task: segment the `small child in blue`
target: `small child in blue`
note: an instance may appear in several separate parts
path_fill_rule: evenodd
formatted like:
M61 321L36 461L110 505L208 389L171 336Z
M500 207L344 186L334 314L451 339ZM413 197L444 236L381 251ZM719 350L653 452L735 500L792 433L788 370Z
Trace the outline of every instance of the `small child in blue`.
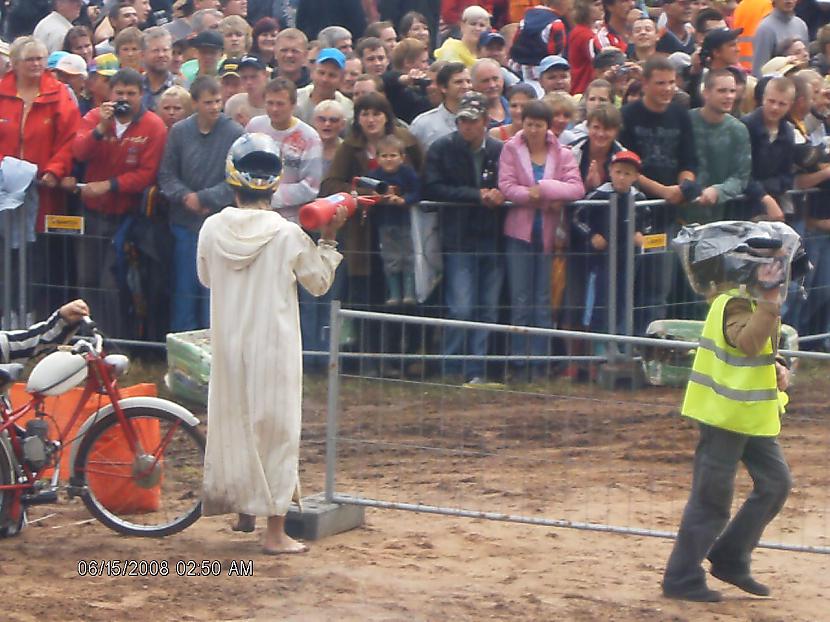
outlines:
M386 282L386 304L391 306L401 305L414 305L416 301L414 270L414 254L411 233L409 207L420 201L420 180L414 169L404 162L403 142L394 135L388 135L378 141L376 153L378 168L368 173L369 177L389 183L389 191L373 209L372 215L378 226L381 256Z
M642 246L644 223L643 214L638 212L635 217L635 235L633 241L627 241L628 219L625 197L632 194L637 201L645 198L634 185L638 178L642 166L639 156L631 150L618 151L613 157L609 169L610 181L600 186L588 195L586 199L608 199L616 193L619 197L617 219L618 242L617 247L617 263L618 275L611 275L617 281L617 310L619 314L616 323L617 332L621 331L622 315L626 290L625 275L625 257L631 244ZM577 226L587 239L587 246L591 254L588 259L588 281L583 326L594 331L608 331L608 295L609 283L607 250L610 227L610 209L606 206L587 206Z

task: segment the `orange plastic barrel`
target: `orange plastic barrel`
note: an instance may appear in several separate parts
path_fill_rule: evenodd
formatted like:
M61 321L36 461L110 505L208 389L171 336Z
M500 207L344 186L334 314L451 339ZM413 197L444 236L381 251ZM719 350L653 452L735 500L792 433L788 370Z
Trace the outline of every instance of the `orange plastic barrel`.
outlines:
M133 470L134 454L129 448L124 432L120 427L115 427L102 434L88 455L86 475L88 486L105 508L118 513L137 513L157 511L160 505L160 494L161 480L154 486L147 488L140 486L133 481ZM142 446L147 452L151 452L158 446L160 439L159 421L154 419L133 420L134 428ZM163 470L163 457L160 465Z

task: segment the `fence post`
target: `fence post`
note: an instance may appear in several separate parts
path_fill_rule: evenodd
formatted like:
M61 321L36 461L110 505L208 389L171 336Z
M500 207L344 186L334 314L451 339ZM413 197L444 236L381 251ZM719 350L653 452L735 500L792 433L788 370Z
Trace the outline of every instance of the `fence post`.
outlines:
M635 257L636 249L633 243L634 237L636 233L636 203L633 195L629 193L626 202L627 217L626 222L627 227L626 236L628 247L625 256L626 261L625 268L626 287L624 304L625 306L624 330L626 335L630 336L634 334L634 292L635 270ZM624 349L627 356L631 356L632 348L630 345L626 345Z
M336 442L338 422L339 394L340 382L339 377L340 345L342 318L340 313L341 305L339 300L332 300L330 308L330 318L328 382L328 396L326 436L326 455L325 498L327 503L332 503L335 492L335 473L337 454Z
M22 205L13 211L17 214L17 228L19 235L19 246L18 250L19 268L19 294L18 327L21 328L27 326L27 286L28 280L27 267L27 246L26 215L24 206Z
M7 330L13 328L11 324L12 316L12 284L11 280L12 270L11 236L12 220L12 213L8 210L3 210L3 268L4 272L3 276L4 280L3 287L3 328Z
M618 195L615 191L609 198L609 222L608 257L607 294L608 334L617 334L617 275L619 267L617 262L618 254L619 235L618 226L618 212L619 208ZM607 354L608 362L612 363L618 358L619 348L615 342L610 342L608 346Z

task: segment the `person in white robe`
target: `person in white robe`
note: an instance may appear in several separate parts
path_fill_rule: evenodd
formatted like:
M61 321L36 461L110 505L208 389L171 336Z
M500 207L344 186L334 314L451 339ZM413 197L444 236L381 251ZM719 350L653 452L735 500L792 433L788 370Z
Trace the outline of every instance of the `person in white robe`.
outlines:
M199 279L210 291L211 370L208 403L208 428L203 487L203 515L239 513L235 530L253 532L257 515L269 517L262 550L269 554L303 552L308 548L285 534L285 517L293 497L299 492L298 468L301 425L302 361L297 282L317 297L325 293L333 282L335 271L343 256L336 250L335 234L346 218L345 208L339 210L333 221L321 229L321 238L317 244L298 226L270 209L270 200L279 178L279 150L272 139L262 134L247 134L236 140L229 153L227 181L235 191L236 204L206 219L200 231L196 261Z

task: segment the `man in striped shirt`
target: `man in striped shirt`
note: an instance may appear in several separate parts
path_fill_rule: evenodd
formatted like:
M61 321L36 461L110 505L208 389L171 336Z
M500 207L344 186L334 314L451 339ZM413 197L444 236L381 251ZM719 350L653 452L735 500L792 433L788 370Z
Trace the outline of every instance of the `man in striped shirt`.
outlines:
M73 335L78 324L82 318L89 315L89 308L85 301L78 299L64 305L44 321L35 324L25 329L9 331L0 331L0 363L6 363L26 360L45 348L50 346L64 343Z
M616 47L624 53L628 51L629 40L628 31L628 14L634 6L633 0L603 0L604 20L592 42L591 53L592 57L608 47Z

